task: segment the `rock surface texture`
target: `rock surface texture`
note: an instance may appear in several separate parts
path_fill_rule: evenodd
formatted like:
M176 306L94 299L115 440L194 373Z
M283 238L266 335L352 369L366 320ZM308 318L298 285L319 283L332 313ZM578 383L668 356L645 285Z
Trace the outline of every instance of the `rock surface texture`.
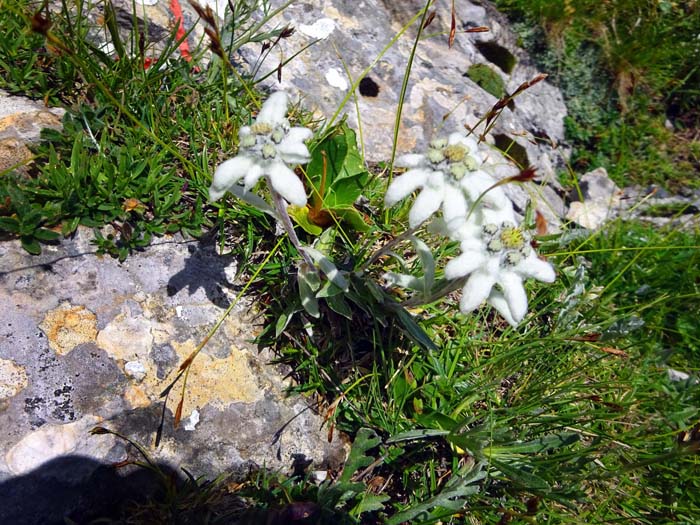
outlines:
M47 108L40 102L33 101L24 97L11 96L0 89L0 172L13 168L21 169L32 159L32 154L27 145L38 141L40 137L41 128L61 129L61 119L65 111L60 108Z
M225 471L240 476L257 467L289 471L295 461L308 460L319 469L341 465L346 450L338 439L330 443L310 400L285 396L285 371L269 364L272 357L267 351L258 352L249 342L256 330L248 306L237 306L195 361L189 378L182 425L174 430L172 413L179 398L181 383L172 390L165 414L163 440L157 448L153 442L163 411L161 391L173 380L179 367L222 314L233 295L231 290L236 264L230 257L216 255L212 247L175 238L164 239L123 263L94 255L90 231L80 229L75 238L44 248L41 257L28 256L15 241L0 243L0 430L0 493L12 500L21 486L14 480L40 476L47 464L80 456L89 467L46 472L47 480L62 476L76 495L101 465L139 458L133 448L109 435L89 435L90 429L98 425L120 432L146 447L153 459L176 470L182 465L195 475L215 476ZM0 523L49 523L41 520L16 521L23 511L5 503L0 508Z
M284 89L300 95L305 106L316 110L320 117L331 118L346 97L350 97L344 110L351 125L362 132L366 159L383 162L390 159L398 99L418 26L415 22L382 57L383 50L426 3L419 0L308 0L295 3L274 20L273 24L294 26L296 33L281 41L264 63L257 76L261 77L271 74L265 82L271 90ZM432 138L470 127L482 134L484 126L478 124L499 99L481 85L495 84L510 93L539 74L506 26L503 17L487 2L454 1L457 33L452 48L447 48L452 1L438 0L433 5L435 16L417 47L405 100L398 139L398 154L423 149ZM521 211L530 197L554 227L566 213L561 190L555 176L555 168L562 165L566 153L559 146L564 140L563 120L567 110L558 89L544 81L537 84L517 97L512 105L504 110L485 140L494 147L498 178L516 174L518 169L500 157L497 148L506 152L524 168L533 164L538 170L538 183L508 188ZM280 63L317 39L321 38L282 68L280 83L276 70ZM251 64L259 60L259 50L249 45L244 55ZM480 26L488 27L488 32L467 34L463 31ZM361 74L368 69L368 73L360 84ZM476 65L476 74L469 74Z

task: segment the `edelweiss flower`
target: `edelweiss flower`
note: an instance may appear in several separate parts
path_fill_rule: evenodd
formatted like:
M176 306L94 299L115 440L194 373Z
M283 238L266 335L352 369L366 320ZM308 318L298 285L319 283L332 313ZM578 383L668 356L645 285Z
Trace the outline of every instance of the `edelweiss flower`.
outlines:
M288 166L304 163L310 161L310 154L304 142L313 135L310 129L302 127L291 127L286 117L288 102L286 92L276 92L271 95L262 106L254 124L240 128L239 132L240 148L237 156L224 162L216 169L209 192L210 200L215 201L222 197L226 191L232 191L242 178L244 183L244 191L249 191L263 175L271 188L291 204L303 207L306 203L306 195L303 183Z
M516 326L524 317L527 311L527 298L523 285L523 279L531 277L544 282L552 282L556 279L552 265L539 259L530 245L527 234L510 222L504 222L499 226L495 224L487 224L483 226L480 238L471 236L463 240L461 244L462 254L449 262L445 269L445 276L450 280L470 275L463 289L459 308L464 314L473 311L485 300L497 310L512 326Z
M475 202L481 193L496 181L478 169L483 160L475 140L460 133L453 133L446 139L437 139L432 141L426 154L411 154L400 157L397 162L397 166L412 168L404 174L396 178L387 189L385 200L386 206L392 206L417 189L422 189L409 212L409 224L413 229L435 213L442 206L443 218L448 230L456 230L466 221L468 204ZM504 206L510 204L502 190L494 202L486 201L489 205Z

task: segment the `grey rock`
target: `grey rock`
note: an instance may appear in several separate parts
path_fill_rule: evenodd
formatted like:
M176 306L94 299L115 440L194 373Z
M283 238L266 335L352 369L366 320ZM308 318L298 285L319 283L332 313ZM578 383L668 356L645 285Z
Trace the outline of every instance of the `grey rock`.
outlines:
M604 168L599 168L581 176L577 188L569 195L572 200L566 218L587 229L597 229L606 221L616 216L620 205L622 192L610 178Z
M22 169L31 161L32 154L27 145L39 142L41 128L62 129L61 119L65 112L62 108L48 108L41 103L24 97L12 96L0 89L0 172L11 168Z
M690 190L676 195L656 185L644 188L635 185L620 189L608 176L604 168L598 168L580 177L577 188L571 191L569 195L570 203L567 218L578 225L590 229L600 228L606 221L617 218L651 224L659 228L685 229L691 231L700 226L700 192Z
M46 248L40 256L28 256L15 240L0 244L0 379L0 480L18 480L17 476L40 476L46 464L79 456L85 468L76 470L66 484L76 487L83 486L101 464L124 460L128 451L109 435L89 436L89 430L98 425L115 430L141 443L156 462L176 471L183 466L195 475L213 477L225 471L240 475L259 467L290 472L297 457L307 457L314 469L338 468L344 459L345 446L338 436L329 444L321 417L314 412L310 399L284 394L289 384L286 368L267 364L274 358L268 350L259 351L250 344L257 330L248 302L238 304L193 364L183 411L183 425L174 429L172 412L179 399L179 385L173 389L165 412L160 394L176 375L179 365L205 336L233 299L229 270L237 261L216 255L214 246L167 237L123 262L96 255L90 243L93 233L81 227L73 238ZM161 444L155 447L156 430L164 422ZM9 523L4 517L0 509L0 522Z
M382 50L425 3L418 0L389 1L373 0L311 0L293 4L272 23L278 26L291 25L298 30L290 37L279 42L278 48L256 73L272 91L282 89L300 95L303 105L316 111L319 117L329 119L347 97L348 102L343 111L351 125L361 133L366 158L371 161L386 161L391 157L392 137L400 91L417 28L415 24L381 57ZM455 1L458 30L485 25L491 31L477 34L457 33L453 47L449 50L445 33L449 32L451 1L439 0L432 6L437 15L425 33L438 35L423 39L418 46L403 109L397 147L399 153L421 150L431 138L469 127L482 134L485 126L477 126L496 102L496 98L465 76L471 65L483 64L502 80L507 91L511 93L538 74L525 52L515 45L516 40L497 11L487 2L474 3L464 0ZM565 106L559 90L544 80L517 97L512 107L504 109L485 141L508 151L525 166L537 167L539 184L525 188L514 186L509 189L517 207L522 211L530 198L555 229L565 210L555 172L562 164L568 152L563 147ZM370 68L367 76L379 91L364 95L362 88L352 92L345 69L356 83L365 69ZM500 178L516 174L519 170L504 160L494 148L493 155L500 167L495 174ZM496 63L494 50L511 55L515 61L512 70ZM276 73L279 63L315 40L325 36L281 68L281 83ZM251 65L259 62L260 50L253 45L244 49L243 56Z

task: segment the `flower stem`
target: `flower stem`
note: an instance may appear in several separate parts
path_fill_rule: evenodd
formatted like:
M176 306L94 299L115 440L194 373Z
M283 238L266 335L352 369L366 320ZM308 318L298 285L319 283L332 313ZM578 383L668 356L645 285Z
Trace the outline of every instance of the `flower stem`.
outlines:
M315 267L314 262L302 247L302 245L297 236L290 217L287 211L286 203L281 195L276 192L272 186L272 182L268 180L268 186L270 189L274 205L281 223L289 238L303 259L311 268Z
M371 255L369 259L357 270L356 274L362 274L378 259L399 243L406 240L414 234L422 224L422 223L417 226L408 230L392 239Z
M463 287L467 278L463 277L458 279L449 281L433 291L429 296L417 295L401 303L402 307L407 308L429 304L434 302L444 296Z

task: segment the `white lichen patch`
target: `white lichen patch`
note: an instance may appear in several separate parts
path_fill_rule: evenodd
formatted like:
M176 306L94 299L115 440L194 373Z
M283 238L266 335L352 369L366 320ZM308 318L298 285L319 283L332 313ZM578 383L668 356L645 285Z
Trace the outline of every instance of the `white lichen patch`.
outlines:
M329 68L325 75L326 80L328 84L343 91L348 90L348 82L346 78L339 69L335 68Z
M10 360L0 359L0 401L12 397L28 386L27 375L23 367Z
M183 420L183 429L187 431L192 431L196 430L196 426L200 420L200 413L195 408L187 419Z
M335 22L329 18L322 18L310 25L300 24L298 28L300 32L314 39L325 39L335 30Z
M57 308L49 312L39 326L46 335L51 349L59 355L66 355L77 346L81 344L95 341L97 334L97 320L95 314L88 310L83 306L72 306L68 303L63 303Z

